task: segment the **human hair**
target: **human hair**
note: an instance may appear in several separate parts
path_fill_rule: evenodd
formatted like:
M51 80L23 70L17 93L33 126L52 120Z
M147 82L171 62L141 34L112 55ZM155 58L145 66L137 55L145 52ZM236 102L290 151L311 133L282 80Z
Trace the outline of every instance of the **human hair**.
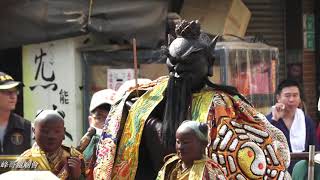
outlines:
M199 140L205 143L208 143L208 128L207 124L191 120L186 120L182 122L178 129L186 129L184 128L191 129L193 131Z
M276 95L280 95L283 89L287 87L291 87L293 86L298 88L300 95L301 100L303 98L302 91L300 84L296 81L291 79L286 79L282 81L281 81L277 87L276 91Z

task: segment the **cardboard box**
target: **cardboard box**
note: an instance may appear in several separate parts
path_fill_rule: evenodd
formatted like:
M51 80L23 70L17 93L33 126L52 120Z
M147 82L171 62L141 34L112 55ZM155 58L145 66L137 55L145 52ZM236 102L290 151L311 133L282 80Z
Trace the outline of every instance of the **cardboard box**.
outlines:
M201 24L202 29L206 32L214 35L219 34L230 34L235 35L240 37L244 37L246 32L247 27L251 16L251 12L249 10L241 0L185 0L183 7L181 11L181 15L182 19L191 20L199 20Z
M139 74L141 78L147 78L153 80L154 80L160 77L160 76L164 76L169 74L167 65L165 64L140 64Z

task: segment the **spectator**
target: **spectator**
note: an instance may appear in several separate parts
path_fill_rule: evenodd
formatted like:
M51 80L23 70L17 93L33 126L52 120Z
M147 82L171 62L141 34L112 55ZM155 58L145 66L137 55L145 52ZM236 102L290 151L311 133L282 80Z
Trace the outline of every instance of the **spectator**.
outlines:
M282 131L286 137L291 152L302 152L309 151L309 145L316 145L316 150L319 150L316 138L315 127L313 120L309 117L299 108L298 108L301 102L301 89L299 85L296 81L292 80L283 80L278 86L276 92L276 97L277 103L273 106L271 113L266 117L271 123ZM290 173L295 162L292 162L289 168Z
M17 101L17 97L19 93L19 87L21 84L21 82L16 81L9 75L3 72L0 72L0 143L1 141L0 148L1 146L0 153L2 155L15 155L20 154L27 149L31 147L31 123L20 116L13 112L15 109Z
M111 89L103 89L105 90L101 90L93 94L90 104L89 110L90 112L90 114L88 118L89 124L90 126L95 128L98 135L101 135L102 129L106 118L110 110L112 103L113 105L114 99L115 91Z
M103 130L104 123L108 115L114 100L115 91L111 89L104 89L93 94L90 104L89 110L90 112L88 119L90 127L91 127L95 128L96 132L96 134L91 138L90 142L87 146L83 152L84 158L86 162L88 169L90 170L87 176L88 179L92 178L93 168L96 156L96 147L102 133L102 128Z

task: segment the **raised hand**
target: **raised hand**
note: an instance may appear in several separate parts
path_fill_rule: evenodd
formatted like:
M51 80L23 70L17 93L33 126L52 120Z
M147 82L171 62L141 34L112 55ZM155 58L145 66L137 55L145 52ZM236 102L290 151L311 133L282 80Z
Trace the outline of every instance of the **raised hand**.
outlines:
M277 121L281 118L283 118L285 109L285 105L282 103L276 103L272 109L272 119L276 121Z
M81 160L77 157L69 157L67 162L68 164L69 171L70 173L70 177L73 179L79 179L81 174Z

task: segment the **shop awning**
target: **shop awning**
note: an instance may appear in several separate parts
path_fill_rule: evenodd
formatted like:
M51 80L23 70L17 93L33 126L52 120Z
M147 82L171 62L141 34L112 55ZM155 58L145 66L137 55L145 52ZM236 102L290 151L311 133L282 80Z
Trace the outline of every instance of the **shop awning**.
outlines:
M161 40L165 39L165 33L168 4L168 0L116 0L46 0L1 0L0 5L0 49L53 40L71 37L83 34L91 33L98 37L99 40L107 42L127 43L134 37L136 38L139 46L151 48L157 46Z

